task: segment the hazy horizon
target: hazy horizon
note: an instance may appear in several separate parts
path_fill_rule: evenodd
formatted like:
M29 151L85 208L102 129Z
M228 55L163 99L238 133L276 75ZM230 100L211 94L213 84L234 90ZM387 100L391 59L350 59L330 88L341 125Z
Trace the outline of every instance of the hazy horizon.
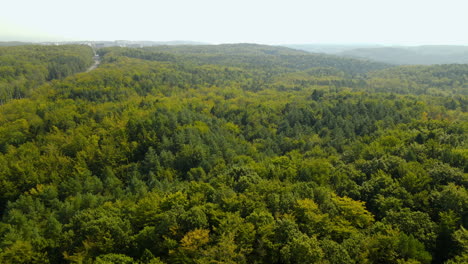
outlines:
M446 0L442 5L439 1L367 0L347 1L341 0L317 1L291 0L287 2L258 0L254 1L240 0L235 2L214 0L187 1L183 0L161 1L136 0L132 1L114 1L104 0L97 2L89 0L75 1L46 0L42 1L19 0L4 3L3 13L0 19L0 41L24 41L28 42L61 41L108 41L121 40L144 41L172 41L177 40L199 42L210 44L233 43L254 43L274 45L306 44L329 45L384 45L407 46L430 45L468 45L468 35L464 34L464 27L468 22L468 17L463 14L467 4L460 0Z

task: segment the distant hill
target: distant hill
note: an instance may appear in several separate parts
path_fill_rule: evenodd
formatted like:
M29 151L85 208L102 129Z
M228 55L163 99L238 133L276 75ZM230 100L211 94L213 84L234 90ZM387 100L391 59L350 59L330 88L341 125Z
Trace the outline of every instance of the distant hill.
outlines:
M200 54L211 55L215 54L220 55L306 55L306 56L311 54L305 51L279 46L264 45L251 43L239 43L235 44L203 45L189 45L185 44L175 45L156 45L151 48L146 48L154 51L161 51L182 54Z
M305 70L317 67L330 67L338 69L343 72L350 75L357 75L390 67L391 65L383 63L370 61L364 59L348 58L332 55L306 52L285 47L254 44L223 44L221 45L169 45L146 47L141 50L135 49L129 49L113 50L123 55L131 57L153 60L159 60L163 57L169 59L165 54L169 53L181 56L186 60L191 61L196 64L207 64L226 65L234 67L242 67L252 69L260 69L272 71L289 72L293 70ZM106 53L106 48L100 51Z
M288 44L286 45L282 45L282 46L309 52L316 53L337 54L342 52L356 49L367 48L375 48L382 47L381 45L371 44Z
M17 46L28 45L32 45L33 43L28 42L12 41L8 41L6 42L0 42L0 46Z
M464 64L468 63L468 46L420 46L416 47L391 47L369 48L362 48L343 51L337 54L338 55L357 58L362 58L386 63L404 65L418 64L422 65L441 64L451 64L455 63L460 64Z
M117 40L115 41L91 41L98 47L109 47L113 46L130 47L149 47L153 46L170 45L201 45L206 43L204 43L191 41L135 41L121 40Z
M97 48L118 46L123 47L146 47L166 45L206 45L206 43L191 41L141 41L119 40L113 41L51 41L33 42L11 41L0 41L0 46L10 46L33 45L71 45L94 44Z
M167 45L202 45L207 43L188 41L142 41L120 40L113 41L79 41L57 42L43 42L39 44L48 45L57 45L80 44L92 44L98 48L109 47L132 47L136 48L156 46Z

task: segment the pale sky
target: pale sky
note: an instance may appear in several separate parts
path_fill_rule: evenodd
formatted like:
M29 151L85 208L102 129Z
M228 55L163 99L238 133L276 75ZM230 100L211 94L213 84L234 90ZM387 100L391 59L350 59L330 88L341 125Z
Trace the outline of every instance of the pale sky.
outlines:
M42 41L47 40L148 40L159 41L186 40L213 43L237 43L242 42L272 44L312 43L347 44L368 43L402 45L444 44L457 45L468 45L468 0L462 0L290 0L284 1L266 0L102 0L3 0L0 11L0 40Z

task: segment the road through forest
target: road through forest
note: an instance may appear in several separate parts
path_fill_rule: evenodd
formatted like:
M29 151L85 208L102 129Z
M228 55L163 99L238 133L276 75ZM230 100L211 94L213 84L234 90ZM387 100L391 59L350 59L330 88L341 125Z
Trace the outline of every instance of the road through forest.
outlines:
M89 72L97 68L101 61L99 55L95 55L93 58L94 62L94 64L88 68L86 72Z

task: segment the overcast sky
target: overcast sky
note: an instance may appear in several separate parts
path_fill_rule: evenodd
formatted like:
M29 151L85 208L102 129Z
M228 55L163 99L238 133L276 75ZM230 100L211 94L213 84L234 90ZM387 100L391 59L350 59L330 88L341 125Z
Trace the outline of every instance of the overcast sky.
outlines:
M233 43L244 42L272 44L315 43L332 43L361 44L368 43L410 45L433 44L449 44L468 45L468 0L289 0L283 1L267 0L112 0L6 0L1 3L0 16L0 40L124 40L152 40L156 41L187 40L211 43Z

